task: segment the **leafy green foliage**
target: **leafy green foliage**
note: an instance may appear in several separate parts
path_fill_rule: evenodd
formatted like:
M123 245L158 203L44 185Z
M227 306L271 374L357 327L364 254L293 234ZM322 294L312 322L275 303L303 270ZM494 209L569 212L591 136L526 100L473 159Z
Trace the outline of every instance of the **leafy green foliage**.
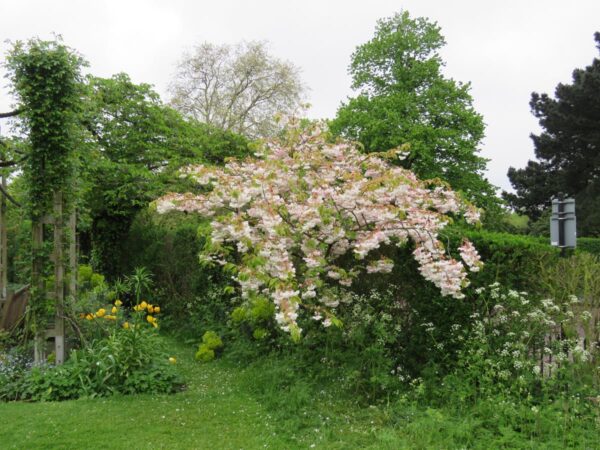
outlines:
M274 320L275 308L274 304L266 298L261 296L254 296L243 304L235 308L231 313L231 321L233 326L237 327L237 331L247 336L251 336L258 341L264 341L277 335L277 327Z
M218 352L220 352L223 347L223 343L221 339L217 333L213 331L206 331L202 337L202 343L200 344L195 356L196 359L201 362L208 362L213 360Z
M577 248L582 251L590 253L597 256L600 256L600 238L583 238L579 237L581 238L577 238Z
M111 447L128 447L133 442L146 442L149 446L173 449L212 448L217 444L225 448L297 448L362 448L374 450L404 448L468 448L486 450L493 448L539 448L560 450L570 448L595 448L598 441L598 410L594 403L584 398L564 396L548 401L515 400L503 397L481 398L472 404L458 403L449 387L440 403L434 404L425 394L430 391L419 381L408 391L365 405L352 390L346 390L339 383L340 372L329 369L328 377L314 378L310 366L292 354L276 353L257 356L250 361L234 362L230 354L209 364L197 364L193 357L195 349L170 340L165 341L178 360L177 367L190 382L186 390L176 395L119 396L54 403L0 402L0 440L19 448L52 448L59 440L75 448L105 448L107 439L90 439L90 436L109 435Z
M444 77L441 71L443 64L439 51L445 42L438 26L423 18L411 18L407 12L402 12L378 22L374 38L356 48L349 69L357 95L339 108L336 118L330 123L331 131L362 143L366 152L390 150L408 143L411 153L401 164L415 172L422 179L440 178L448 182L453 189L461 191L479 206L491 209L497 207L494 189L483 176L486 160L476 154L484 132L483 118L473 109L469 86Z
M532 135L537 161L529 161L526 167L522 169L509 168L508 176L517 193L513 194L504 193L505 198L515 207L529 215L533 219L539 219L543 211L549 207L550 198L562 192L576 199L578 234L582 236L600 236L600 184L597 178L597 173L600 162L599 152L600 144L600 135L597 130L597 125L600 120L600 59L595 58L592 63L584 69L574 69L572 84L558 84L555 91L555 98L533 92L530 103L531 109L544 131L538 135ZM600 31L595 36L596 45L600 51Z
M54 194L60 194L68 210L74 203L77 193L72 183L75 170L76 148L81 139L77 123L77 115L81 108L81 79L80 70L84 62L75 52L58 41L44 41L33 39L25 43L16 41L7 59L8 75L13 84L13 90L22 108L22 131L27 135L28 151L22 168L26 183L28 217L33 221L40 221L44 215L50 213ZM35 332L41 330L52 305L40 289L36 278L31 289L28 327ZM41 277L49 262L48 248L32 248L31 257L41 272L36 276Z
M448 235L449 240L456 240L464 236L471 240L479 252L485 264L483 270L473 277L475 287L483 287L498 281L503 285L518 290L537 293L540 287L538 276L541 263L550 266L559 260L559 250L549 244L549 240L535 237L492 232L481 230L477 231L463 230L456 234L450 228Z
M234 306L229 295L224 295L222 290L227 277L218 269L200 268L198 264L198 255L205 243L205 236L197 230L205 221L195 215L180 213L170 213L166 215L160 215L147 208L136 215L130 228L121 244L120 252L112 256L114 264L122 268L124 273L129 274L138 266L146 267L153 275L154 288L151 299L160 303L167 315L162 323L163 328L184 337L192 339L198 337L198 330L212 329L219 332L224 331L230 311Z
M204 344L201 344L198 349L195 355L196 360L200 361L201 362L209 362L215 359L215 351Z
M10 378L0 375L3 387L0 391L0 400L19 400L52 401L86 397L106 396L118 393L126 394L143 393L168 393L177 391L183 383L180 377L168 361L160 342L149 333L141 332L137 337L135 342L131 342L132 331L123 330L104 340L95 341L82 349L72 352L67 362L63 365L38 368L16 374Z
M77 281L79 290L83 292L96 289L101 289L106 286L104 276L98 273L94 272L92 266L83 264L78 266L78 272Z
M126 282L129 286L133 293L135 297L135 303L138 304L142 299L144 294L148 294L153 284L152 274L144 267L137 267L134 269L134 273L126 277Z
M47 366L30 369L25 365L15 370L0 372L0 400L32 400L36 401L63 400L74 398L104 396L115 394L156 393L171 393L179 389L183 383L173 365L175 359L170 358L156 330L157 324L155 316L160 310L144 302L128 312L121 309L122 302L118 300L112 306L98 308L95 313L83 313L77 328L86 335L82 340L82 347L71 352L66 363L60 366Z
M22 106L23 131L28 134L30 149L24 167L26 177L30 209L33 217L38 218L50 208L53 192L62 190L65 195L70 191L74 165L75 149L78 141L77 114L81 108L81 80L80 69L84 62L75 52L58 41L44 41L33 39L26 43L20 42L15 43L7 59L7 69L13 85L13 91Z
M209 348L215 350L221 349L223 347L223 343L221 339L216 332L212 331L206 331L202 337L202 342Z
M122 259L129 255L123 253L123 244L135 215L146 207L152 200L168 191L181 189L186 184L174 175L181 167L193 162L221 163L226 157L241 157L247 154L247 144L245 139L235 134L182 118L180 114L162 104L158 95L148 84L134 84L126 74L118 74L109 79L88 77L86 103L82 122L89 135L89 157L82 162L85 169L84 178L86 182L83 208L88 212L90 227L83 241L89 244L83 251L92 252L94 266L112 279L125 274L131 269L124 266Z

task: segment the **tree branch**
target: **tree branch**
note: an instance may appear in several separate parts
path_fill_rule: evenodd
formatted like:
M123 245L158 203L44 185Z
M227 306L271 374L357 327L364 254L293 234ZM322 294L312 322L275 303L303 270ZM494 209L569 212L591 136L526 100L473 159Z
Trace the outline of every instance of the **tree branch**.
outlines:
M21 159L16 160L4 161L0 161L0 168L9 167L11 167L19 164L27 159L29 155L25 155L20 158ZM5 144L0 141L0 144Z
M20 114L24 110L21 108L5 113L0 113L0 118L6 118L16 116Z
M0 183L0 192L10 201L15 205L18 207L19 207L23 206L13 198L4 188Z

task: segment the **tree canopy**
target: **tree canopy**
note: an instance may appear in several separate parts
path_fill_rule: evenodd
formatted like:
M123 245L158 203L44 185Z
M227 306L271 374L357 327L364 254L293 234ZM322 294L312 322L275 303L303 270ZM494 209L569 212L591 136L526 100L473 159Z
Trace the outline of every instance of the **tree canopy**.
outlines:
M592 63L584 69L574 69L571 84L557 84L554 99L546 94L532 93L530 104L533 113L538 120L543 130L539 135L531 134L537 161L529 161L525 168L519 169L511 167L507 173L516 193L504 193L505 197L513 207L528 214L533 220L538 219L549 206L551 197L563 193L576 198L578 231L580 235L600 235L600 60L596 57ZM600 32L595 32L596 45L600 51Z
M383 151L406 144L410 144L410 155L401 164L423 178L441 178L482 207L491 207L496 204L495 190L483 176L487 161L478 155L478 147L484 135L483 117L474 110L468 85L444 77L442 73L443 62L438 52L445 42L438 26L424 18L411 18L407 12L401 12L391 17L378 21L374 37L368 42L357 47L348 70L353 80L352 87L359 94L342 105L330 125L333 132L360 142L367 152Z
M217 45L205 42L194 49L193 53L184 55L170 88L172 95L171 103L173 107L187 116L222 129L235 132L253 138L270 136L278 129L274 117L278 113L293 113L299 106L303 87L299 75L299 69L289 62L281 60L269 54L265 42L243 42L234 46L226 45Z
M109 276L120 273L120 269L115 262L121 250L120 241L128 229L136 213L147 206L150 201L168 190L182 189L185 182L173 175L179 168L192 162L221 163L228 157L245 155L248 151L246 139L233 133L224 131L208 125L185 119L176 111L162 103L157 93L148 84L134 84L126 74L119 74L109 78L88 77L86 85L86 108L81 120L89 137L87 141L89 148L82 161L82 178L85 192L82 206L89 214L90 236L97 267Z

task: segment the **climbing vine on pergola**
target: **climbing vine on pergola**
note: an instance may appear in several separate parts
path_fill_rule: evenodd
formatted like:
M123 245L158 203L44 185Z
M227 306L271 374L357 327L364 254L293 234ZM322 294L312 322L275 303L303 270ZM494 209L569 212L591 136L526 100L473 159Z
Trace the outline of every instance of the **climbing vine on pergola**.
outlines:
M64 280L63 247L68 240L64 237L67 213L73 210L75 191L72 185L75 164L77 141L77 117L81 102L81 67L84 63L81 57L59 41L44 41L34 39L27 42L17 42L8 56L6 66L13 85L13 92L18 100L21 131L28 136L29 149L21 167L27 183L27 208L32 221L33 238L32 260L31 299L29 310L30 323L40 342L44 337L47 313L53 300L55 311L54 335L56 346L57 362L61 362L64 356L63 342L64 338L63 303L65 291ZM44 288L44 269L50 259L54 264L55 291L49 295ZM44 224L54 226L53 242L54 246L52 258L43 251Z

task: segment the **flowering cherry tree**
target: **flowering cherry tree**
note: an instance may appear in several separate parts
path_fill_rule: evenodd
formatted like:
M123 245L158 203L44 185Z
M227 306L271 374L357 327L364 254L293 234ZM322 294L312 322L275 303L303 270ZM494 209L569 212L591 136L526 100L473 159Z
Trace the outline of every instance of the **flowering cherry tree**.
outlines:
M400 149L374 154L362 154L353 143L339 141L332 143L322 124L302 125L291 119L285 137L262 144L253 158L245 161L230 160L225 167L192 166L183 171L204 187L204 194L168 194L156 202L159 213L175 210L194 212L212 218L210 234L202 257L205 263L219 263L231 271L244 299L266 297L275 303L277 323L296 338L301 331L297 323L300 307L326 326L337 321L331 310L337 306L339 287L350 286L360 273L389 273L395 263L381 255L381 247L391 245L405 246L411 240L415 248L413 254L424 277L434 283L444 295L462 298L461 289L467 285L467 270L478 271L481 265L477 251L466 239L459 249L463 262L449 257L438 237L441 229L451 221L449 214L462 214L470 224L479 220L479 212L440 181L419 181L411 171L393 165L385 159L403 157ZM356 261L351 268L341 264L341 256L353 253Z

